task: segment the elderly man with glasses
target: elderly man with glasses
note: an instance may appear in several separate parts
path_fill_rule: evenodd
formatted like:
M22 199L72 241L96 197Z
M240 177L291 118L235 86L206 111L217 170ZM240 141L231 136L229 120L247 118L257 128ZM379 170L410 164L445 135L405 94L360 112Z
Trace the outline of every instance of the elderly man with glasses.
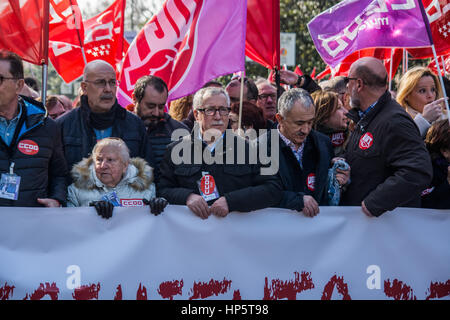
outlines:
M197 123L191 134L169 145L164 157L160 164L161 176L157 189L158 195L168 200L170 204L187 205L189 209L201 218L206 219L212 214L220 217L224 217L233 211L247 212L277 205L281 199L281 184L277 175L265 175L257 159L250 160L250 144L244 139L234 134L232 130L227 128L229 120L230 106L229 96L224 89L208 87L200 90L195 94L193 102L194 114ZM181 131L179 137L183 136Z
M121 107L116 100L116 92L118 84L114 68L106 62L101 60L94 60L86 65L81 84L82 94L80 100L80 107L72 110L57 119L61 127L65 155L69 169L83 158L89 155L97 141L109 137L121 138L129 148L131 157L140 157L145 159L149 162L150 152L145 128L143 122L135 115Z

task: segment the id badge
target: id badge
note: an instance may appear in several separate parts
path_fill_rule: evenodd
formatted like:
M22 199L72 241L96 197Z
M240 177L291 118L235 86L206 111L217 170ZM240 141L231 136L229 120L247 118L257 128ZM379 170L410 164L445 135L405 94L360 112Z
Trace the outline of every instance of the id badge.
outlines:
M12 200L17 200L18 198L20 183L20 176L18 176L14 174L7 174L5 173L1 175L0 186L0 198L2 198Z
M215 181L212 175L211 175L207 172L202 172L202 178L197 182L199 189L200 195L204 198L206 202L219 198L220 196L216 186Z
M115 207L121 206L119 199L115 191L113 191L103 196L101 199L102 200L110 202Z

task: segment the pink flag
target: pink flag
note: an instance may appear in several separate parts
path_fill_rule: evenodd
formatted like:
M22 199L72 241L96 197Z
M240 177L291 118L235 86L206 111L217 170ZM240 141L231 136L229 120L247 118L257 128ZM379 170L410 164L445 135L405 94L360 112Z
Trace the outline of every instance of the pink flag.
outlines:
M423 18L419 4L419 0L344 0L316 17L308 23L308 27L316 48L324 61L331 66L334 67L347 56L353 52L364 48L379 47L425 47L431 44L429 38Z
M169 86L169 100L173 100L190 94L201 88L207 82L219 76L239 71L244 70L245 54L246 1L238 0L167 0L164 4L162 10L147 23L130 46L124 61L120 78L120 87L117 93L118 102L124 107L132 102L132 94L136 80L145 75L155 75L161 77Z

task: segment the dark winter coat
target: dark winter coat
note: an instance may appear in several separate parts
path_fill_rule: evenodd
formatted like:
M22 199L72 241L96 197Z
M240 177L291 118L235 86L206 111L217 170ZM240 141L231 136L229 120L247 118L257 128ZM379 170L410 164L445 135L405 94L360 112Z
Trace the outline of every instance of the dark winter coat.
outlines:
M379 99L375 106L361 120L357 109L353 109L346 115L356 123L355 130L351 133L346 150L345 157L351 168L351 181L343 196L342 204L352 206L361 206L362 200L373 215L378 216L397 207L421 207L420 197L421 193L431 183L432 169L430 157L420 136L418 128L409 115L396 101L392 99L390 94L387 90Z
M37 198L49 198L58 200L61 204L65 203L67 193L65 179L68 174L63 152L59 128L53 120L47 117L47 111L41 103L25 97L19 97L19 103L22 107L22 113L16 128L13 140L8 147L0 137L0 174L9 173L10 165L14 162L14 173L21 177L18 200L0 199L0 206L33 207L42 206L37 202Z

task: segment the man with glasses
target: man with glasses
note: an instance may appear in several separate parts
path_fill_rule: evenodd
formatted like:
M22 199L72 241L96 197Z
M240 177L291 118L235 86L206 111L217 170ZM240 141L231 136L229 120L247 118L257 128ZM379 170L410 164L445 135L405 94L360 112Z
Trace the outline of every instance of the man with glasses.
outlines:
M356 123L355 130L351 133L344 156L351 167L350 183L342 199L342 205L361 206L363 212L369 217L378 216L397 207L421 207L421 192L426 189L431 181L432 169L430 157L420 136L419 131L413 120L409 115L391 96L387 88L387 72L382 62L372 57L365 57L356 61L350 68L348 77L345 79L352 109L346 115Z
M233 77L226 87L226 90L230 98L230 102L231 104L240 102L240 98L241 82L242 81L241 77ZM246 77L242 78L244 79L243 101L248 101L255 104L258 98L258 90L254 82Z
M0 206L36 207L40 206L51 207L58 207L66 202L66 187L65 178L68 173L63 153L60 132L55 122L47 116L46 108L41 103L24 96L19 95L24 86L24 77L23 64L21 58L15 54L7 51L0 51Z
M150 157L150 164L154 169L155 182L159 180L159 164L168 146L171 142L172 133L177 129L184 129L188 130L187 126L180 122L173 119L165 110L168 94L168 88L165 82L157 76L150 75L142 77L136 82L133 93L133 99L135 106L134 110L137 115L144 123L147 129L148 140L151 152Z
M278 204L281 199L281 185L277 175L261 175L261 166L256 160L252 162L249 157L250 151L250 145L246 140L234 134L231 129L227 130L230 110L230 102L227 92L220 88L207 87L200 90L195 94L193 102L194 114L197 123L190 136L186 136L170 145L160 165L161 175L160 181L157 187L158 196L166 198L170 204L187 205L191 211L203 219L207 219L211 214L224 218L229 212L236 211L244 212L261 209Z
M80 107L72 110L57 119L61 127L65 155L69 169L84 157L88 157L97 141L109 137L118 137L125 141L130 151L130 157L140 157L149 161L150 155L144 124L137 116L121 107L116 100L116 92L118 84L114 67L102 60L94 60L86 65L81 84L82 94L80 98Z
M268 130L273 126L276 121L275 116L277 112L277 91L276 87L271 84L268 80L264 79L259 79L256 83L258 90L258 94L257 105L263 112L264 118L267 124L266 126Z

